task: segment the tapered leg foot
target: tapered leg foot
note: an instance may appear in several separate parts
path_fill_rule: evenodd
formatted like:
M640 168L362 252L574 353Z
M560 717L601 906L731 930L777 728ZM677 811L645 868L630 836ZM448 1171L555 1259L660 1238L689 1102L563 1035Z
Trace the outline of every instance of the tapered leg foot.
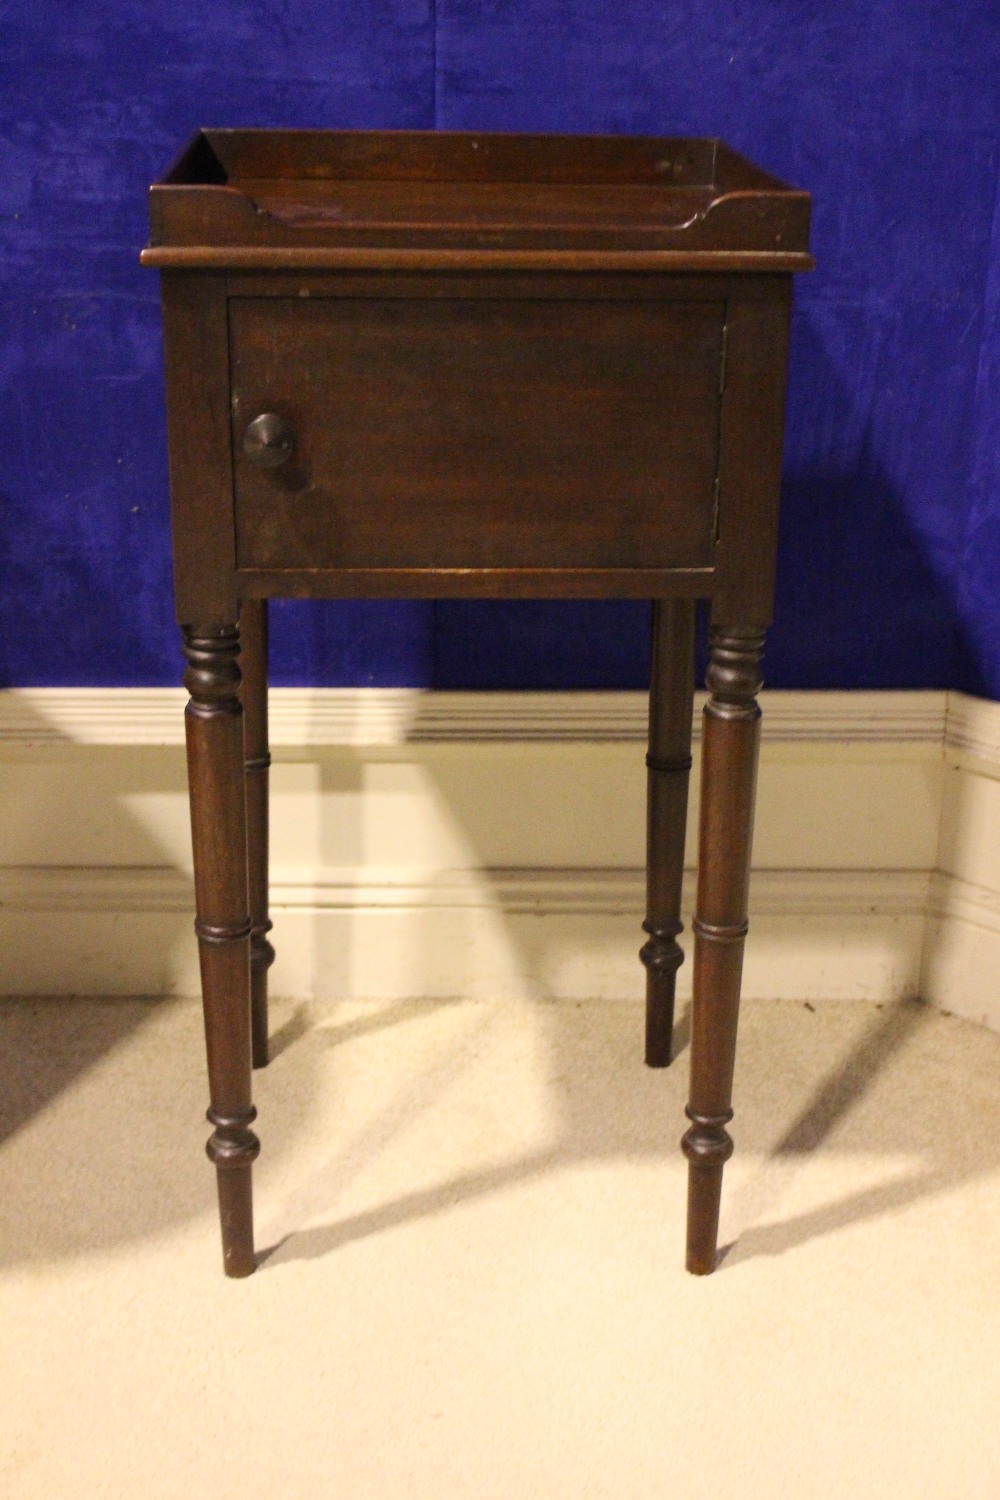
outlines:
M722 1168L700 1168L690 1167L686 1259L686 1270L693 1275L709 1275L716 1269L717 1244L723 1174Z
M675 976L671 975L656 983L647 976L645 1043L645 1064L654 1068L666 1068L672 1060L672 1048L675 1002Z
M252 1032L252 1065L255 1070L266 1067L269 1061L269 1025L267 968L274 959L273 946L265 939L255 951L256 963L252 959L251 980Z
M223 1252L223 1265L226 1276L233 1278L241 1278L251 1275L256 1268L253 1225L252 1178L251 1166L228 1165L217 1169L217 1181Z
M694 608L692 600L653 601L647 786L647 916L642 926L649 936L639 955L646 969L646 1031L645 1062L651 1067L665 1067L671 1062L676 976L684 956L677 939L683 928L680 919L691 750L693 700Z
M687 1110L692 1126L685 1135L682 1145L689 1162L687 1223L686 1270L697 1275L709 1274L715 1270L724 1164L732 1154L734 1144L723 1127L732 1117L731 1111L713 1121L703 1118L696 1118Z
M755 698L760 686L759 663L765 634L758 626L712 628L703 733L698 886L696 905L690 1100L686 1111L691 1124L681 1143L689 1164L687 1270L707 1275L715 1269L723 1167L734 1147L726 1127L732 1117L731 1101L745 936L759 741L760 710Z

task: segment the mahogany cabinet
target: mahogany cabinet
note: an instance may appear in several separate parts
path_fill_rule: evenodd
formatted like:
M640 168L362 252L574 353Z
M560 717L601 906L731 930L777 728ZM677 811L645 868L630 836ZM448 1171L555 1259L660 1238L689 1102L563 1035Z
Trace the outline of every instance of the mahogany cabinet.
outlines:
M792 274L808 268L809 201L715 140L388 132L204 130L151 191L152 238L141 259L162 272L176 604L187 658L187 735L196 896L211 1100L209 1154L217 1169L226 1274L239 1277L255 1269L250 1168L258 1153L251 1069L267 1062L268 891L267 604L268 597L645 597L654 602L648 774L646 1062L669 1064L691 738L694 603L706 598L711 611L696 900L689 1126L682 1142L689 1164L688 1269L705 1274L714 1268L723 1165L733 1150L728 1130L747 905L759 723L759 662L772 606Z

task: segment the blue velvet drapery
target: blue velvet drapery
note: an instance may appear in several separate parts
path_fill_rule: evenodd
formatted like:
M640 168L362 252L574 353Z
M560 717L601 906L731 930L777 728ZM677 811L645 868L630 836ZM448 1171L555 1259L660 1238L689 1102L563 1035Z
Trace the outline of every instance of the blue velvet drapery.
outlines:
M146 232L146 186L199 124L376 126L716 134L813 195L816 273L797 282L778 606L765 662L769 684L792 687L959 687L1000 697L1000 16L996 0L950 5L913 0L660 0L492 0L219 0L198 7L151 0L80 5L61 0L14 1L0 26L0 678L5 684L147 684L176 682L179 657L171 607L157 278L136 263ZM459 686L636 687L646 680L647 614L644 604L373 603L274 606L274 678L277 682Z

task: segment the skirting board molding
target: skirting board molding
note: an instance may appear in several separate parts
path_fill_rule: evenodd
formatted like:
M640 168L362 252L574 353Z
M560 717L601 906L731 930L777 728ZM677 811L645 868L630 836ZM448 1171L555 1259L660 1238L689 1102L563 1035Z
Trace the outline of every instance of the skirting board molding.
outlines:
M439 692L406 688L272 688L268 697L271 747L389 746L439 742L599 742L644 741L647 728L647 695L637 692ZM774 692L763 693L765 731L770 742L916 743L942 746L949 714L971 744L989 743L1000 762L1000 725L992 732L985 716L975 717L978 701L943 692ZM83 744L87 745L168 746L184 743L183 712L187 699L183 689L25 688L0 692L0 745ZM699 738L704 693L696 695L695 740ZM948 700L963 700L957 709Z
M642 994L643 836L646 697L637 693L430 693L406 689L274 689L271 700L274 788L272 898L276 945L275 992L298 997L634 997ZM763 694L764 742L744 994L755 997L896 999L915 995L1000 1030L1000 706L951 693L772 693ZM0 692L0 780L8 813L0 837L0 991L7 993L197 993L183 753L183 693L170 689L29 689ZM690 965L684 964L679 991L688 994Z
M400 872L275 872L271 901L278 957L275 992L303 998L411 998L418 975L418 994L430 998L639 998L645 981L637 958L645 879L642 870L496 869L400 879ZM191 936L191 880L166 869L48 870L6 870L0 888L9 944L23 952L22 992L197 992L197 956ZM865 997L886 1000L918 994L920 955L928 896L928 877L920 872L761 870L753 877L754 940L747 946L746 997L785 995L813 1000ZM29 935L41 925L61 936L31 957ZM681 997L690 994L688 965L678 981Z

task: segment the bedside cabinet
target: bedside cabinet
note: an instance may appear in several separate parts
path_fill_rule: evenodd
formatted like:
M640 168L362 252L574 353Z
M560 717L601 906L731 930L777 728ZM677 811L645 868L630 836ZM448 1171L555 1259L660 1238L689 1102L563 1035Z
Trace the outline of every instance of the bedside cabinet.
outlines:
M648 777L646 1062L664 1067L670 1055L691 734L694 601L711 601L710 651L703 741L689 1121L682 1145L689 1163L687 1268L705 1274L714 1268L723 1169L733 1147L728 1131L747 906L759 725L759 662L772 607L792 273L808 269L809 195L790 189L715 140L388 132L204 130L151 191L151 240L141 259L162 273L176 605L187 659L187 738L197 913L211 1097L209 1155L217 1168L225 1272L240 1277L255 1269L250 1168L259 1150L251 1098L252 1066L267 1062L268 893L267 603L270 597L646 598L654 602Z

